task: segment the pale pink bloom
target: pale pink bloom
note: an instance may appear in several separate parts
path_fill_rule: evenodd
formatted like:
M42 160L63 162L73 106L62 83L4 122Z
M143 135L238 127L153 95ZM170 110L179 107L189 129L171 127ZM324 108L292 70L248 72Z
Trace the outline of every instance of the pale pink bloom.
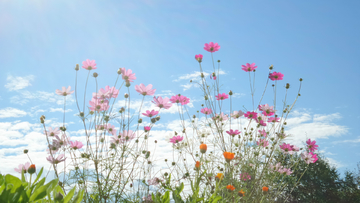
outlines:
M83 146L83 145L80 141L76 141L74 142L70 141L70 143L69 143L71 148L75 150L77 149L81 149Z
M311 163L314 163L318 160L317 155L318 154L313 154L312 152L308 153L311 154L313 159L313 162Z
M155 177L153 179L149 179L148 181L148 185L155 185L155 186L159 184L161 181L159 178Z
M48 154L56 154L58 152L61 147L61 146L57 144L59 143L54 143L49 145L48 144L48 148L46 150Z
M244 114L245 117L249 119L256 119L257 117L257 113L256 112L252 112L248 111L248 112Z
M281 167L282 168L281 164L279 163L278 162L275 166L271 164L269 164L269 168L274 171L278 171Z
M276 117L272 117L268 118L268 120L269 124L271 122L275 122L273 123L278 122L279 122L280 118Z
M220 114L215 114L214 118L213 116L212 119L214 120L225 121L229 119L227 114L224 114L223 112Z
M154 94L156 90L157 89L152 89L152 84L150 84L145 87L145 85L141 83L140 85L135 85L135 90L144 96L148 95L152 96L150 95L154 95Z
M110 142L115 144L119 144L123 142L122 138L121 140L121 135L117 136L118 135L114 135L113 137L112 135Z
M152 110L151 111L147 110L146 109L146 113L141 113L145 116L150 117L154 116L158 114L158 111Z
M307 144L307 148L308 146L309 151L314 152L316 150L317 150L318 145L316 145L316 141L314 140L315 141L311 141L309 138L306 142Z
M209 108L205 108L207 107L201 109L201 113L202 113L206 115L208 115L212 113L212 110Z
M230 129L230 130L225 132L228 134L229 134L229 135L234 137L235 136L240 134L241 132L237 130L233 131L235 130Z
M124 81L132 82L136 79L135 74L134 72L133 74L131 69L126 70L125 68L120 68L122 75L122 79L126 80Z
M246 173L241 173L240 175L240 179L244 181L250 180L251 178L251 177L248 173L244 172Z
M243 68L241 69L247 72L249 72L253 71L258 67L254 65L256 64L254 63L251 64L247 63L246 65L242 65Z
M110 99L111 97L116 98L118 96L119 92L119 90L118 90L114 87L106 86L105 89L101 88L98 93L93 93L93 97L100 99Z
M212 42L208 43L210 44L206 43L205 42L204 49L205 50L209 52L215 52L219 50L220 49L220 45L219 47L218 43L215 43L215 44Z
M46 158L49 162L53 164L57 164L61 162L66 160L67 159L63 157L66 155L63 154L62 154L58 155L59 156L55 159L51 156L50 156Z
M240 109L239 111L233 111L235 112L231 113L231 117L235 119L236 119L244 115L244 111L243 113Z
M65 134L64 133L61 137L61 139L59 136L55 135L55 139L53 139L53 144L59 146L59 147L63 146L67 144L67 138Z
M160 96L156 98L154 95L152 103L153 102L157 107L162 108L169 109L172 105L173 104L169 102L169 98L165 97L166 98L163 98Z
M23 165L24 164L19 164L18 168L14 168L15 171L19 173L22 173L22 170L24 170L24 173L27 173L28 168L30 167L30 163L28 162L27 162Z
M203 55L201 54L197 54L199 55L195 55L195 59L200 63L202 62Z
M181 104L181 105L185 105L189 103L190 99L188 97L184 96L180 96Z
M228 95L225 93L220 94L219 92L219 94L215 96L217 100L224 100L228 98Z
M44 132L45 135L53 137L59 135L60 131L58 127L57 127L53 129L51 128L53 127L48 127L48 129L49 130L45 131Z
M62 87L62 90L56 89L56 94L63 96L66 96L71 94L75 91L69 91L71 90L71 86L68 86L68 88L64 87Z
M96 65L95 60L91 60L87 59L81 63L84 65L81 67L88 70L97 69Z
M144 129L145 132L148 132L152 129L148 126L145 126Z
M308 164L313 163L316 161L312 154L308 153L309 152L305 152L301 154L302 159Z
M257 145L259 146L266 147L269 145L269 142L264 139L259 139L261 140L257 141Z
M104 111L108 110L109 106L109 102L110 101L101 99L93 98L92 99L89 103L91 107L88 108L92 111Z
M108 97L110 100L111 96L113 98L117 98L118 94L119 94L119 90L114 87L106 86L105 88L105 92L106 90L108 93Z
M278 72L274 72L270 74L269 73L269 77L272 81L277 80L283 80L284 75L282 73Z
M183 137L181 136L175 136L171 138L170 137L170 142L174 144L175 144L182 141L183 139Z
M114 125L108 124L107 123L106 127L105 127L110 134L115 135L117 134L117 130L116 130Z
M185 105L189 103L190 99L185 96L179 95L174 95L176 96L172 96L170 99L171 102L174 103L182 103L180 104Z
M124 129L123 133L119 133L119 134L121 137L122 141L128 141L134 139L136 135L135 134L132 130L126 131Z
M98 125L96 126L97 130L107 130L107 125L106 124L104 125Z
M286 168L282 167L279 169L278 170L279 173L289 175L293 173L291 170L292 169L288 169Z
M262 136L266 137L267 135L266 131L264 130L258 130L258 131Z

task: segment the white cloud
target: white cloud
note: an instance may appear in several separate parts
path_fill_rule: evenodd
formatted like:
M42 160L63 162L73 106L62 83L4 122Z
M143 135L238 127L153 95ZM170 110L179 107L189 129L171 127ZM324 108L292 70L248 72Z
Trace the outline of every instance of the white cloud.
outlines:
M22 117L27 115L28 114L24 111L17 109L9 107L8 107L4 109L0 109L0 118L5 118L18 117Z
M14 91L23 89L27 87L27 86L31 86L31 84L30 82L34 80L34 76L32 75L27 76L23 77L15 77L11 75L10 74L7 78L7 84L5 84L5 87L9 89L9 91Z
M192 80L192 83L183 85L180 86L183 87L184 92L185 91L191 88L191 87L195 87L197 83L195 82L200 82L201 80L201 72L197 71L195 71L195 72L183 75L172 81L177 82L185 80L189 80L188 81ZM219 73L217 71L216 74L224 75L226 73L222 70L220 70ZM211 73L203 72L205 78L209 78L208 77L210 74Z
M21 94L12 97L10 98L10 102L16 104L23 105L27 103L31 100L42 101L51 103L55 103L59 105L63 105L64 103L64 97L59 95L55 94L55 92L50 92L40 91L32 92L24 90L18 92ZM68 95L66 98L66 104L71 104L75 102L73 95Z
M313 120L316 122L330 122L336 119L338 119L342 118L340 114L339 113L335 113L330 115L322 114L315 114Z
M345 167L347 165L342 164L342 163L331 158L327 157L326 159L328 160L330 165L333 166L337 168Z
M50 112L64 112L64 109L62 108L50 108ZM70 112L73 110L71 109L66 109L65 112Z
M335 144L338 143L360 143L360 137L356 138L358 139L348 140L336 141L332 142Z

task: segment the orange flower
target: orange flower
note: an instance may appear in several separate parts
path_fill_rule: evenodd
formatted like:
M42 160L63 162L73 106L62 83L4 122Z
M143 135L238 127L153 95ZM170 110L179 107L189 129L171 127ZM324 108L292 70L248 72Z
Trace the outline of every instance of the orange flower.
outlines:
M234 191L235 189L235 187L231 185L227 185L226 187L229 191L230 192Z
M223 173L218 173L215 177L215 178L221 180L219 179L223 179Z
M227 162L229 162L233 159L234 159L235 154L230 152L224 152L223 154Z
M245 196L245 192L241 189L238 193L238 194L240 197L244 197Z
M269 192L268 191L269 188L265 186L263 188L262 186L262 190L265 192Z
M207 145L205 144L201 144L200 147L200 152L202 153L206 153L207 149Z
M36 172L36 169L35 164L31 164L33 165L30 165L27 171L29 174L32 174Z
M195 165L196 169L199 169L200 167L200 162L198 161L197 160Z

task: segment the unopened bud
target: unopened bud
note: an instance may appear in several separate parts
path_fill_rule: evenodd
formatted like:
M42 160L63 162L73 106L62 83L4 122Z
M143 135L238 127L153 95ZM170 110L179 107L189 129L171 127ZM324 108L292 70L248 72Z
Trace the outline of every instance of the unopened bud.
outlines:
M60 127L60 130L64 132L66 131L66 127Z
M107 123L110 119L109 116L105 116L104 119Z
M98 77L98 73L94 72L93 75L93 77L96 77L94 78Z
M230 90L229 94L230 96L233 95L233 92Z
M173 167L176 163L174 162L172 162Z
M208 100L208 96L205 96L205 100Z
M272 64L269 68L271 71L273 69L273 65Z
M121 72L122 74L121 69L122 68L119 68L117 72L120 76Z
M204 78L204 74L202 72L201 74L201 78Z
M289 89L290 85L288 82L286 85L286 89Z
M192 80L190 80L190 83L192 83Z
M219 62L220 62L220 60L216 61Z
M300 82L304 80L302 79L301 77L299 80Z
M25 149L24 152L24 154L27 154L28 153L28 149Z
M27 171L29 174L32 174L36 172L36 169L35 164L34 164L30 165L30 166Z
M80 112L79 116L80 114L80 117L84 117L84 112Z
M126 98L128 98L129 96L126 92L124 96Z
M92 115L94 114L94 111L90 111L89 114Z
M143 121L141 117L138 121L138 123L143 123L141 122Z
M156 121L159 121L160 120L160 116L157 116L156 119Z
M157 143L157 140L153 141L156 143Z
M125 86L128 87L130 87L131 86L130 81L126 81L126 82Z
M154 123L156 123L156 118L151 118L151 122Z

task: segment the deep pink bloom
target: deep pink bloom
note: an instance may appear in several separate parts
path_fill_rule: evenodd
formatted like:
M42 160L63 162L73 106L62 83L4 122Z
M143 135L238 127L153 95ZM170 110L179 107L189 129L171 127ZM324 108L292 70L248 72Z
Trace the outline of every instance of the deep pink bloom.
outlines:
M270 74L269 73L269 77L272 81L277 80L283 80L284 75L282 73L278 72L274 72Z
M245 117L249 119L256 119L257 117L257 113L255 112L251 112L249 111L245 114L244 115Z
M206 115L208 115L212 113L212 110L209 108L205 108L207 107L201 109L201 113L202 113Z
M279 122L280 118L276 117L272 117L268 118L268 120L269 124L271 122L275 122L273 123L278 122Z
M175 137L170 138L170 142L174 144L181 142L183 140L183 136L173 136Z
M219 100L224 100L228 98L228 95L225 93L220 94L220 93L214 97L218 98L216 99Z
M134 139L136 135L135 134L132 130L128 130L130 131L123 131L123 133L119 133L119 136L121 136L122 141L128 141Z
M247 72L249 72L253 71L258 67L254 65L256 64L254 63L251 64L247 63L246 65L242 65L243 68L241 69Z
M160 96L156 98L154 95L152 103L153 102L157 107L162 108L169 109L172 105L173 104L169 102L169 98L165 97L166 98L163 98Z
M308 153L311 154L313 159L312 163L314 163L318 160L317 155L318 154L313 154L312 152Z
M150 84L145 87L145 85L141 83L140 85L135 85L135 90L144 96L148 95L152 96L150 95L154 95L154 94L156 90L157 89L152 89L152 84Z
M98 99L93 97L91 101L89 101L89 103L91 107L88 108L92 111L104 111L108 110L109 106L109 101L107 100L102 99Z
M266 131L264 130L258 130L258 131L262 136L266 137L267 135Z
M45 130L44 133L45 135L53 137L59 135L60 131L58 127L57 127L53 129L51 128L53 127L48 127L48 129L45 133Z
M237 130L233 131L235 130L230 129L230 131L226 131L227 135L228 133L229 135L234 137L235 136L240 134L241 132Z
M66 96L71 94L75 91L69 91L71 90L71 86L68 86L68 88L64 87L62 87L62 90L56 89L56 94L63 96Z
M244 115L244 111L243 113L240 109L239 111L233 111L235 112L231 113L231 117L235 119L236 119Z
M316 150L317 150L318 145L316 145L316 141L314 140L315 141L311 141L309 138L306 142L307 144L307 148L308 146L309 151L314 152Z
M290 144L282 143L284 144L280 145L280 148L285 152L283 153L287 153L293 151L293 149Z
M141 113L145 116L150 117L154 116L158 114L158 111L152 110L151 111L147 110L146 109L146 113Z
M80 141L76 141L74 142L70 141L70 146L71 148L77 150L75 149L80 149L84 146L83 145Z
M95 60L91 60L87 59L81 63L84 65L81 67L88 70L97 69L96 65Z
M134 72L133 74L131 69L126 70L125 68L120 68L122 75L122 79L123 79L127 82L132 82L136 79L135 74Z
M25 174L30 166L30 163L28 162L26 163L23 165L24 164L19 164L18 168L14 168L15 171L19 173L23 173L22 172L23 169Z
M202 62L203 55L201 54L197 54L199 55L195 55L195 59L200 63Z
M54 159L50 154L50 156L46 158L49 162L53 164L57 164L61 162L66 160L67 159L63 157L65 156L64 154L60 154L59 156L58 154L58 157Z
M205 43L204 47L204 51L205 50L209 52L215 52L219 50L220 49L220 45L219 47L218 43L215 43L215 44L212 42L208 43L210 44Z
M246 173L241 173L240 175L240 179L244 181L250 180L251 178L251 177L248 173L244 172Z
M269 142L264 139L259 139L261 140L257 141L257 145L259 146L266 147L269 145Z
M145 132L147 132L151 130L152 129L148 126L145 126L144 129Z
M210 79L216 80L217 78L215 74L215 73L211 74L210 75Z
M270 106L267 104L263 105L259 105L259 110L263 112L262 113L266 116L270 116L274 115L275 111L273 108L275 107L271 106Z

